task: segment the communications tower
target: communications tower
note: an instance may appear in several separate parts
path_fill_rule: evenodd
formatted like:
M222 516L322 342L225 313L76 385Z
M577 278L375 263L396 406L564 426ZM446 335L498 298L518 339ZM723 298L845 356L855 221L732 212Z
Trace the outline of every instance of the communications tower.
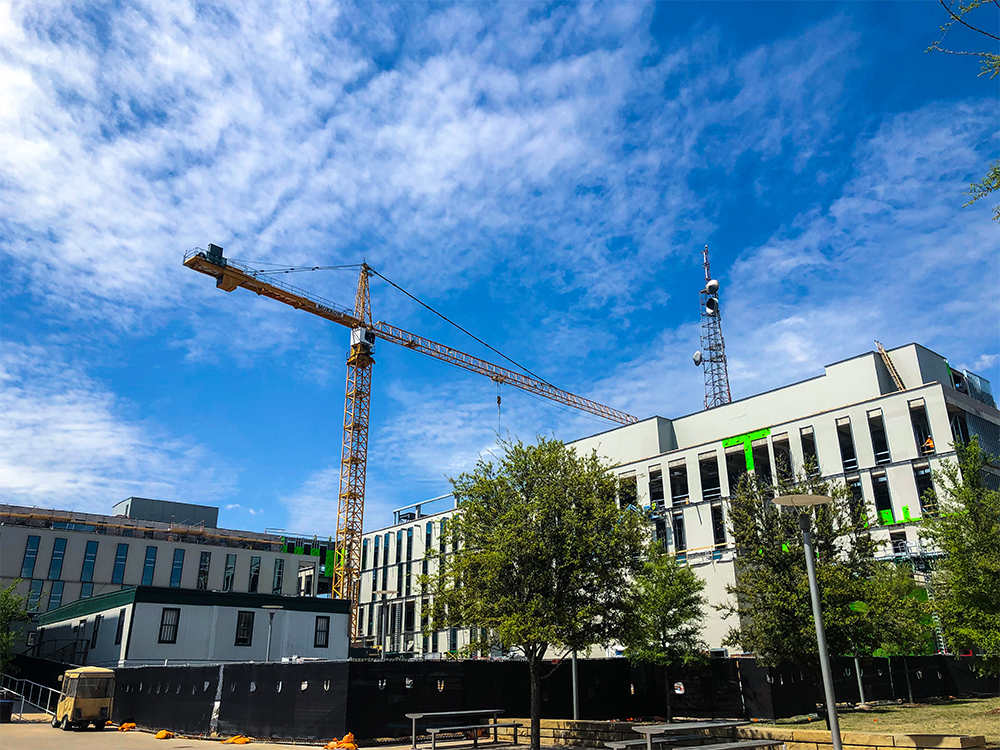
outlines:
M700 338L701 350L695 353L693 358L696 365L704 368L705 389L705 405L706 409L730 403L731 399L724 342L721 325L721 314L718 295L719 289L719 282L711 277L708 244L702 252L705 277L705 287L700 291L701 313L701 334Z

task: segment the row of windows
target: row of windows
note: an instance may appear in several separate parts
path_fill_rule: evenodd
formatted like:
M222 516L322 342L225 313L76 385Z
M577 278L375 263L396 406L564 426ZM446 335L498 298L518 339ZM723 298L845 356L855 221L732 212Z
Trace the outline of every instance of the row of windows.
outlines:
M776 478L791 479L794 473L788 433L772 436L770 442L774 457L773 467L767 437L740 443L725 448L725 465L731 492L745 473L752 471L769 484ZM663 507L666 503L665 483L668 487L672 505L681 504L689 499L687 459L678 459L668 463L666 479L660 465L649 468L649 496L652 507ZM698 468L703 500L710 501L722 497L718 454L714 451L698 455ZM935 449L923 398L909 402L909 410L915 443L921 456L934 455ZM881 408L867 411L867 428L877 466L892 463L891 454ZM850 417L840 417L835 420L843 470L848 472L859 469ZM799 439L804 461L818 472L820 464L813 427L800 428ZM619 477L619 500L623 506L636 503L637 491L634 472Z
M48 570L48 579L53 581L48 608L53 609L61 604L64 583L61 579L67 538L55 538ZM99 541L87 541L80 576L82 584L81 598L87 598L93 595L93 578L99 545ZM40 536L31 535L27 537L20 577L24 579L33 579L40 541ZM111 583L123 584L130 544L120 542L116 547ZM146 547L141 580L141 585L150 587L153 583L158 547L150 545ZM186 551L182 548L174 548L169 585L176 588L181 586ZM208 590L212 551L201 551L199 561L196 589ZM259 592L261 556L251 556L247 591L254 593ZM237 558L237 554L227 554L223 580L223 591L233 591ZM282 594L284 574L284 558L275 558L272 580L272 594ZM29 587L29 604L36 608L42 592L42 580L31 580Z
M161 619L158 639L158 643L165 644L175 644L177 641L181 612L179 608L164 607L161 612ZM248 647L253 645L255 612L251 610L239 610L237 614L234 645ZM316 616L314 632L314 648L327 648L329 644L330 616ZM93 639L96 641L96 631Z
M395 533L387 532L383 535L375 535L371 546L373 551L371 567L368 560L369 546L369 538L364 538L362 542L362 557L361 570L402 563L404 560L409 563L413 560L414 548L414 534L420 530L420 525L403 529L398 529ZM427 521L424 527L424 550L429 552L433 547L433 530L436 523L439 527L438 538L439 553L445 553L447 548L447 538L445 532L446 519L438 521ZM394 554L389 551L393 538L395 539ZM455 549L457 541L453 539L451 548ZM394 560L389 559L394 556Z

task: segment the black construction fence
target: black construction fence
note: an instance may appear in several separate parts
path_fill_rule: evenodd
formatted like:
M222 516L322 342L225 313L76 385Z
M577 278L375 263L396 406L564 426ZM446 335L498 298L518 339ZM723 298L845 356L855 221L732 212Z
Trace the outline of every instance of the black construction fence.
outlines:
M412 729L407 713L498 708L508 717L530 716L528 670L525 661L464 661L360 661L289 663L246 663L206 666L152 666L117 668L114 720L194 734L243 734L275 738L328 739L351 731L360 741L407 737ZM751 658L714 659L699 666L671 669L619 659L578 660L580 718L602 720L650 719L667 716L667 694L674 717L774 719L815 712L823 693L818 669L805 665L762 668ZM921 700L944 696L986 696L1000 693L996 680L982 677L977 659L931 656L859 659L866 700ZM572 671L567 659L542 682L542 718L572 717ZM837 699L842 702L859 702L857 666L851 658L832 659Z

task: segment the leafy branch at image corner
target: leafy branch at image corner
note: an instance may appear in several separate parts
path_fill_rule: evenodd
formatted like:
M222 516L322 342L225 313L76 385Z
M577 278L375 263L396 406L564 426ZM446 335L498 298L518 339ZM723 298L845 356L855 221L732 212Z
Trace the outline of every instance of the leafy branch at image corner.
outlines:
M942 0L938 0L950 18L941 28L941 37L930 45L925 52L940 52L954 55L979 57L981 69L979 76L988 75L991 80L1000 74L1000 54L984 51L955 50L943 46L945 38L956 24L995 41L1000 41L1000 37L968 21L967 16L986 4L1000 9L1000 0L969 0L964 3L960 0L950 4ZM990 166L985 177L979 182L971 183L965 194L972 197L962 206L968 206L1000 189L1000 160L995 160ZM993 220L1000 220L1000 205L993 207Z

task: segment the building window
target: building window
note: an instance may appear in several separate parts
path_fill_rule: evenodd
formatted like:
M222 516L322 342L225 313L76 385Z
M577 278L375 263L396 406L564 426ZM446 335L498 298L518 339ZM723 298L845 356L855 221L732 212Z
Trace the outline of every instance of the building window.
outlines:
M367 570L369 540L365 537L362 541L362 553L361 570Z
M884 524L892 524L895 522L893 514L887 479L885 472L878 474L872 474L872 478L876 511L879 521Z
M858 469L858 463L852 433L850 419L849 417L836 419L837 432L843 468L844 472Z
M358 606L358 633L364 633L365 615L367 608L363 606Z
M98 541L88 541L86 547L81 573L81 581L88 582L92 582L98 547Z
M90 648L93 649L97 646L99 632L100 626L104 618L103 615L96 615L90 643Z
M441 519L440 523L439 534L439 552L443 555L446 551L446 541L445 537L446 521Z
M634 471L618 476L618 492L619 504L621 508L634 507L637 503L637 479Z
M374 611L375 613L374 604L369 608L370 612L370 616L368 618L368 622L367 635L371 637L374 633L374 622L375 618Z
M412 563L406 563L405 586L405 596L411 596L412 576Z
M849 501L852 517L852 521L857 518L859 513L865 515L864 510L865 507L861 477L856 475L846 477L845 482L851 494ZM864 525L867 526L867 518L864 517Z
M141 585L146 586L151 586L153 582L157 552L157 547L153 546L147 546L146 551Z
M248 586L248 592L253 593L257 593L259 585L260 563L261 559L260 556L251 556L250 568Z
M721 504L714 504L711 508L711 513L714 545L726 545L726 534L724 522L723 508Z
M424 552L429 552L432 546L432 542L433 522L428 521L425 526L425 545Z
M966 444L970 442L970 434L964 412L960 410L950 411L950 425L954 441L959 441Z
M891 458L881 410L873 410L868 413L868 421L875 457L875 464L886 464L891 462Z
M397 596L402 596L403 594L404 577L403 570L403 565L399 564L396 569L397 581Z
M53 610L61 606L64 590L64 581L52 581L48 607L49 610Z
M223 587L223 591L228 592L232 592L235 577L236 563L237 556L234 554L227 554L224 576Z
M687 549L684 520L683 513L675 513L672 519L672 525L674 541L674 547L675 553L681 553Z
M921 399L909 402L909 410L916 446L920 455L933 455L935 452L935 446L931 433L924 400Z
M252 644L254 617L254 611L238 611L235 641L235 646L251 646Z
M407 528L406 547L406 560L411 562L413 554L413 528Z
M377 534L374 538L373 563L373 568L377 568L379 564L380 538Z
M53 550L50 562L48 577L51 580L56 580L61 578L62 567L64 559L67 540L66 538L55 538L54 543Z
M327 648L329 640L330 616L317 616L315 624L314 643L314 648Z
M458 632L457 628L452 627L449 631L449 651L455 653L458 649Z
M721 491L719 467L717 454L714 452L699 455L699 466L702 488L702 500L715 499L721 497Z
M751 445L751 453L754 465L754 471L759 480L768 485L773 484L773 475L767 438L763 438L758 440L753 441ZM729 492L732 494L732 487Z
M37 611L39 603L43 590L43 579L30 580L28 597L26 605L26 610L29 612L33 612Z
M932 482L932 473L929 464L921 464L913 466L914 477L922 515L932 516L937 515L938 510L937 501Z
M439 652L439 634L437 630L434 630L431 635L431 651L435 653Z
M196 587L200 590L208 590L209 578L211 559L211 552L203 550L200 554L198 574Z
M177 548L174 553L169 587L180 588L182 577L185 550L181 548Z
M649 489L650 505L655 508L663 508L665 499L662 472L662 468L658 465L649 468Z
M395 540L395 564L401 563L402 559L403 545L402 540L402 529L397 530Z
M673 504L685 501L689 496L689 492L686 465L686 461L682 460L677 462L671 462L668 466L671 499Z
M123 639L126 614L126 608L119 609L114 645L121 645Z
M127 543L121 543L117 545L114 565L111 582L120 585L123 581L129 546Z
M283 585L283 579L284 559L282 558L275 559L273 577L272 594L280 595L282 593Z
M812 427L805 427L800 429L800 438L803 455L804 467L807 473L814 476L820 474L820 464L816 447L814 432Z
M654 519L654 542L663 544L665 549L668 537L666 519L662 516L656 516Z
M22 563L21 576L22 579L30 579L33 575L40 539L40 537L32 535L27 537L26 545Z
M787 432L773 437L772 438L772 447L774 455L775 471L776 476L779 483L791 481L793 477L793 468L788 437Z
M382 568L382 584L381 588L384 592L388 590L388 573L389 569L388 565Z
M744 444L740 444L726 448L725 455L726 468L730 495L735 495L740 485L741 480L747 473L747 469Z
M177 642L177 638L180 612L180 608L170 608L164 607L161 612L161 621L158 639L158 643L164 643L173 644Z
M92 597L94 588L93 583L88 582L81 585L81 590L80 599Z

